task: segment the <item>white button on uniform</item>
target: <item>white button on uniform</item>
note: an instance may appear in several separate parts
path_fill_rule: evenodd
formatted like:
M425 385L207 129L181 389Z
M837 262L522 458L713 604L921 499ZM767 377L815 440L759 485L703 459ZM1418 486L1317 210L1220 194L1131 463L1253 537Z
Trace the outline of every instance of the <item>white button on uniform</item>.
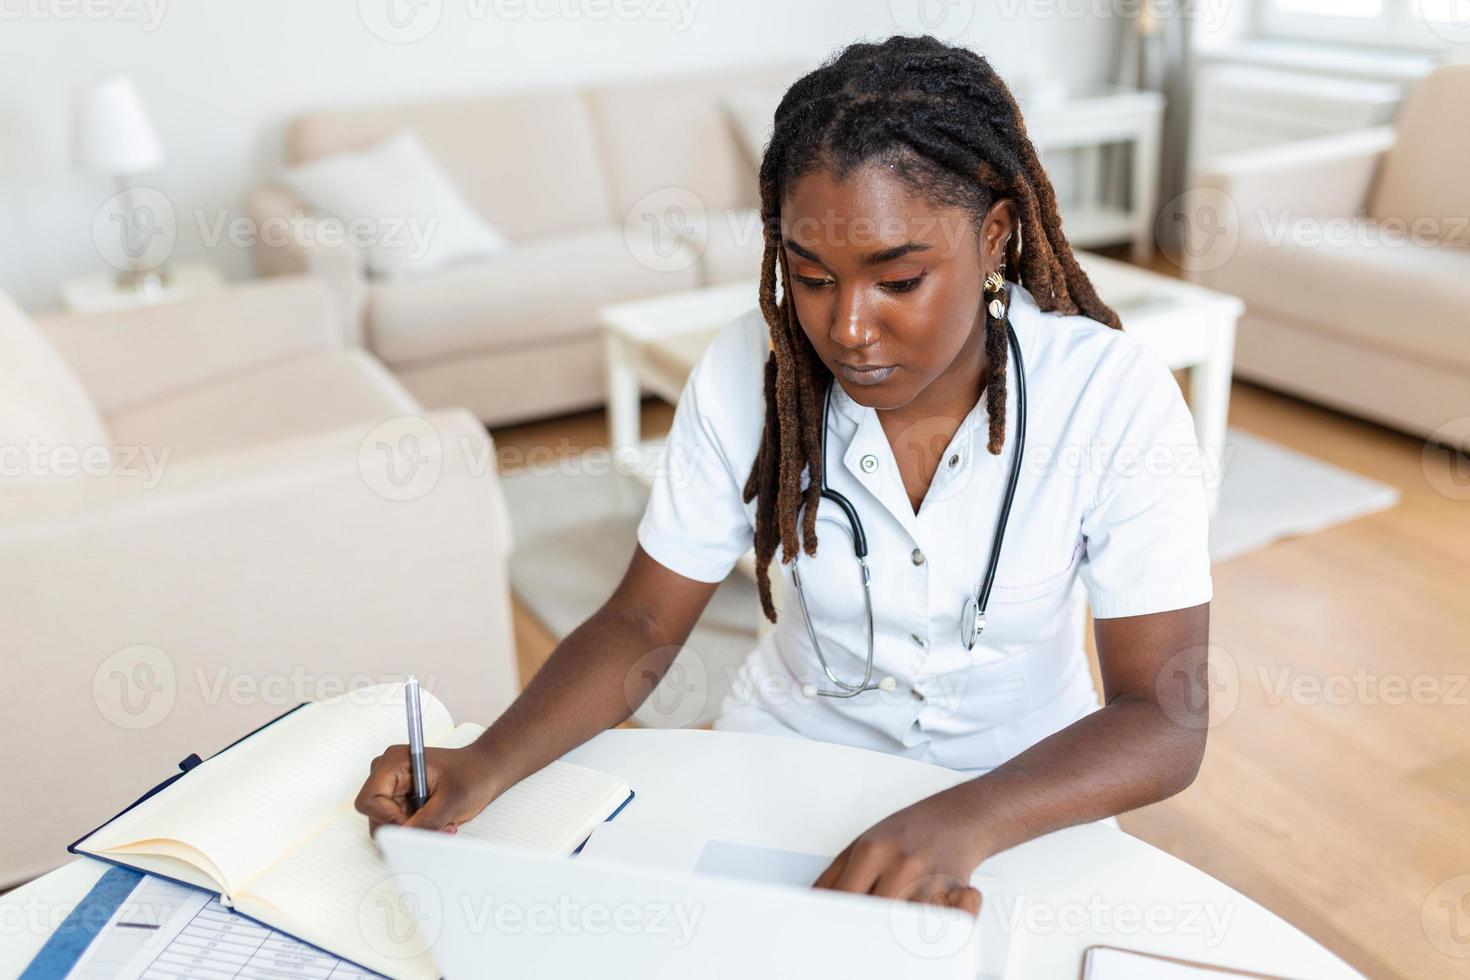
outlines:
M913 565L918 566L923 565L925 561L925 557L920 549L914 548L911 554L911 560Z
M873 473L878 467L878 460L876 456L872 454L866 454L860 458L860 465L863 471L867 473Z

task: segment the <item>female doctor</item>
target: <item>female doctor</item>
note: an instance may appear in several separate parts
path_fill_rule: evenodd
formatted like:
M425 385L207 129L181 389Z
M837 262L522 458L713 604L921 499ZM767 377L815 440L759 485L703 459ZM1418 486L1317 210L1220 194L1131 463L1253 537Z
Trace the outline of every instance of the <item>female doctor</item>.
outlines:
M973 773L975 778L891 814L853 841L818 879L816 886L978 909L968 876L989 855L1052 830L1117 814L1171 796L1193 781L1206 743L1204 676L1211 583L1206 546L1206 505L1189 413L1165 363L1121 330L1117 315L1099 299L1063 236L1054 196L1010 91L982 56L928 37L853 44L791 86L780 103L758 175L765 240L758 308L724 328L686 384L630 565L611 599L561 643L512 706L471 747L428 751L429 802L410 817L407 749L396 745L375 761L356 805L371 821L453 830L522 778L627 717L667 669L718 585L753 544L763 613L777 625L742 667L714 727L809 737L903 754ZM1105 704L1099 708L1076 621L1072 586L1080 574L1091 606ZM777 617L768 569L779 545L787 598Z

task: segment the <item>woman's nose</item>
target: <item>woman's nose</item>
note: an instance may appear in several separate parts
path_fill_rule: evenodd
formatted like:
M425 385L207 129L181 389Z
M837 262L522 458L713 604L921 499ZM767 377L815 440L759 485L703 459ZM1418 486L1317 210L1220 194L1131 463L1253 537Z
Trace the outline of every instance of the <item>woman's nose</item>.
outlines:
M833 342L849 349L857 349L868 346L872 341L861 291L856 289L839 290L833 311L833 320L829 334Z

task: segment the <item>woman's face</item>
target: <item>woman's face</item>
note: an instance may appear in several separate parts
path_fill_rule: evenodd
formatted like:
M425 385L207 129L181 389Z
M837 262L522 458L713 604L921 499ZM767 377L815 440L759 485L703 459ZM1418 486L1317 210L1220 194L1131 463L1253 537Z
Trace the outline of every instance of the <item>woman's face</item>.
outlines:
M1014 207L1008 199L996 202L977 231L972 214L961 208L936 206L911 192L906 184L881 166L869 165L839 184L823 170L798 179L782 199L781 222L793 302L802 328L820 358L856 403L878 409L903 408L938 380L973 385L978 378L983 358L985 275L999 266L1005 242L1014 226ZM973 402L979 391L971 389L967 397Z

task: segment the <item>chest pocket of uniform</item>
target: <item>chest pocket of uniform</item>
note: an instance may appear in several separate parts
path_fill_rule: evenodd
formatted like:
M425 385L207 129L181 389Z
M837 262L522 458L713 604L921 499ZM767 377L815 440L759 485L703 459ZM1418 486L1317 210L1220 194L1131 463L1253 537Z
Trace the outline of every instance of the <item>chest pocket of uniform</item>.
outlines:
M1085 542L1079 537L1074 546L1069 560L1062 566L1039 577L1023 582L1006 581L1003 576L1005 562L1001 563L996 583L991 591L988 609L986 638L1001 643L1033 643L1056 632L1060 628L1070 628L1070 620L1062 622L1062 614L1066 607L1085 548Z

